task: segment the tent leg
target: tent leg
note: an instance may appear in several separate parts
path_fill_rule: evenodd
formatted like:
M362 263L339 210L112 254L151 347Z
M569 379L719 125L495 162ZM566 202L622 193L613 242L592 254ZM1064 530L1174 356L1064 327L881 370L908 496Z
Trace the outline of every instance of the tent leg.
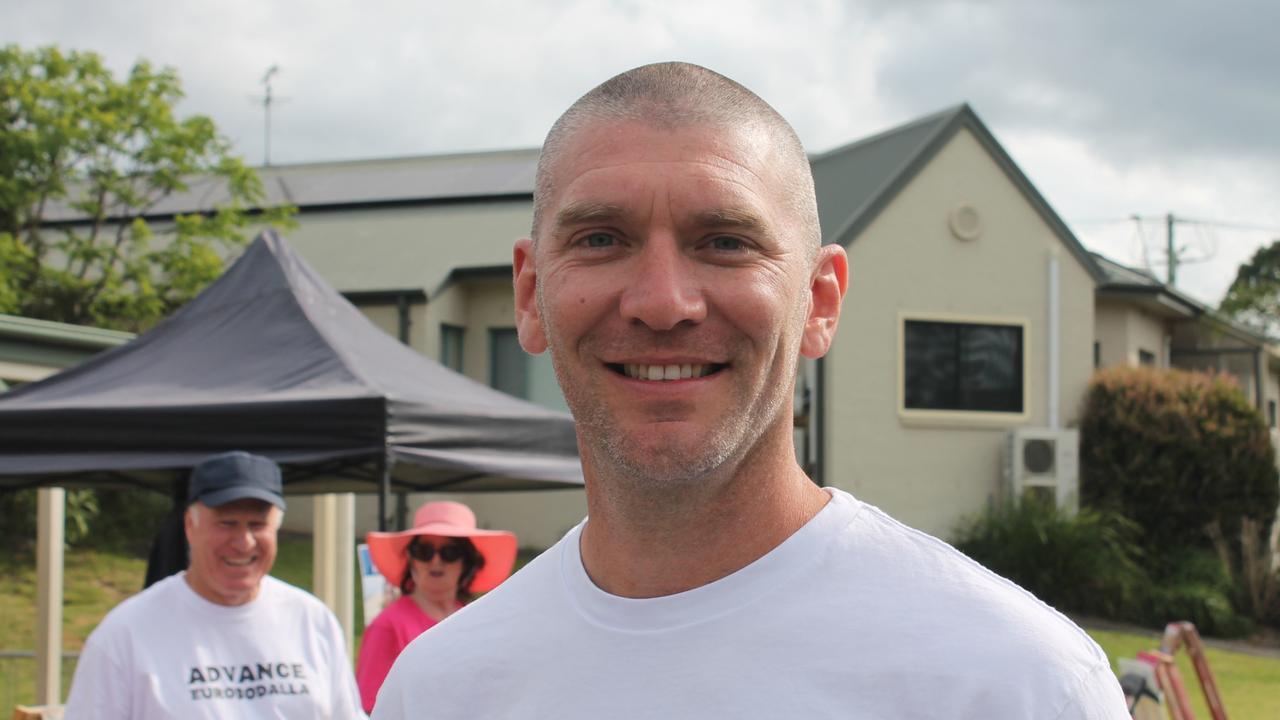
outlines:
M380 479L378 498L378 531L383 532L388 531L388 514L391 491L391 461L384 456L379 463Z
M355 496L351 493L343 493L335 496L334 556L336 561L334 586L335 594L334 611L343 629L348 650L351 657L355 657L354 634L355 553L356 536L355 529Z
M343 629L349 652L353 650L354 638L353 619L354 615L355 517L354 495L350 493L316 495L314 499L313 552L313 593L334 613Z
M402 531L407 529L408 517L408 507L407 492L401 491L396 493L396 519L395 526L398 531Z
M60 704L61 681L62 621L65 521L65 489L53 487L42 487L37 490L37 600L38 615L35 654L36 668L36 703L44 705Z
M334 494L319 494L313 497L313 594L332 610L334 608L333 575L332 570L335 566L332 543L336 506Z

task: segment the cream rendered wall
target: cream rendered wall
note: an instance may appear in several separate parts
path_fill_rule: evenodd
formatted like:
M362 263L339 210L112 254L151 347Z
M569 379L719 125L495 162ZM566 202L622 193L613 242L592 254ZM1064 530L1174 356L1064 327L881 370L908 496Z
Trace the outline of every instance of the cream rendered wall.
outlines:
M1004 432L1015 425L1047 425L1046 371L1047 264L1055 254L1060 268L1060 407L1064 427L1075 423L1092 366L1094 283L1086 268L1074 258L972 135L962 129L850 245L850 286L837 339L826 363L827 421L824 481L847 490L913 526L947 538L962 517L982 511L997 494ZM900 411L900 327L903 315L1024 323L1024 414L978 417L974 414L932 413L932 419L906 417ZM947 213L959 204L971 204L981 214L983 229L980 239L957 241L948 230Z
M462 373L479 382L487 382L487 377L475 373L470 365L476 350L469 346L473 338L480 330L469 326L467 315L467 292L464 285L453 283L444 288L434 297L430 298L426 308L428 318L424 326L424 335L429 338L425 354L435 360L440 361L441 341L441 329L443 325L459 326L464 328L463 366Z
M293 247L331 284L341 291L422 288L431 297L455 267L511 264L513 241L528 233L531 217L531 200L514 200L470 203L331 211L311 211L300 213L298 227L283 234Z
M1147 350L1157 357L1156 367L1168 368L1166 345L1169 335L1166 321L1140 308L1113 298L1104 298L1096 301L1095 328L1095 338L1100 344L1101 368L1119 365L1138 367L1140 363L1140 350Z
M511 329L515 326L512 282L509 277L468 280L465 285L466 297L466 318L467 336L465 342L465 362L468 375L488 384L490 377L490 329Z
M1099 343L1099 368L1130 364L1128 360L1128 354L1127 319L1129 308L1115 302L1099 298L1096 302L1095 323L1095 341Z

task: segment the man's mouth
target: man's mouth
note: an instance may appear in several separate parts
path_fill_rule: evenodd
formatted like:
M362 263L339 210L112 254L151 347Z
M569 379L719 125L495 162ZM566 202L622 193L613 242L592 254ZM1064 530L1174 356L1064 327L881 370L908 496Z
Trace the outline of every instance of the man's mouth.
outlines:
M630 378L651 381L670 381L704 377L723 370L727 365L718 363L696 364L640 364L629 363L625 364L608 364L611 369Z
M256 556L240 559L223 558L225 563L234 567L246 567L252 564L256 561Z

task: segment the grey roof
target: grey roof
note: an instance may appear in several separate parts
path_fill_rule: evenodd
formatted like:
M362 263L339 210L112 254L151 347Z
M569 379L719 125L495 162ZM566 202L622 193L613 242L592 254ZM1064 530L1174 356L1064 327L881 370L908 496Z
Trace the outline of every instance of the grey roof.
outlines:
M1212 312L1210 308L1166 285L1148 271L1127 266L1092 251L1091 256L1102 277L1097 286L1098 296L1124 296L1158 314L1176 317L1200 317Z
M1105 278L1099 287L1103 288L1148 288L1156 290L1165 290L1165 285L1148 271L1134 268L1123 265L1095 252L1090 253Z
M1138 297L1146 296L1152 299L1149 306L1206 321L1241 339L1257 345L1268 345L1271 341L1264 333L1235 321L1210 306L1194 299L1165 284L1148 271L1124 265L1095 252L1090 252L1092 258L1105 277L1098 287L1099 295Z
M129 341L135 336L131 333L88 326L76 325L4 314L0 314L0 338L26 340L42 343L79 347L97 350L117 346Z
M532 196L539 148L499 151L271 166L257 169L266 193L264 208L288 204L308 209L415 203L476 198ZM149 218L209 210L229 199L224 184L208 177L191 180L188 190L167 197L148 213ZM84 218L84 214L62 205L46 213L49 220L71 222Z
M1001 168L1067 248L1099 283L1104 277L1087 251L968 105L963 104L919 119L856 142L811 157L820 217L825 242L847 244L853 241L959 130L968 129Z
M961 108L957 107L933 114L877 134L811 157L820 220L826 242L847 242L849 221L871 215L906 182L909 167Z

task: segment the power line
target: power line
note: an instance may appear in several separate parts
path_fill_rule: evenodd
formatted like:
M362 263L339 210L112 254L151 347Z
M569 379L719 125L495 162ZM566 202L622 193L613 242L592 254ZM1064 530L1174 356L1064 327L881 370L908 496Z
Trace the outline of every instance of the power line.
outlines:
M1264 223L1235 222L1198 218L1190 218L1179 215L1174 217L1177 223L1210 226L1226 229L1255 231L1280 234L1280 225L1268 225ZM1135 221L1166 221L1166 215L1139 215L1135 214L1127 217L1079 218L1066 221L1070 225L1094 225L1127 223Z

